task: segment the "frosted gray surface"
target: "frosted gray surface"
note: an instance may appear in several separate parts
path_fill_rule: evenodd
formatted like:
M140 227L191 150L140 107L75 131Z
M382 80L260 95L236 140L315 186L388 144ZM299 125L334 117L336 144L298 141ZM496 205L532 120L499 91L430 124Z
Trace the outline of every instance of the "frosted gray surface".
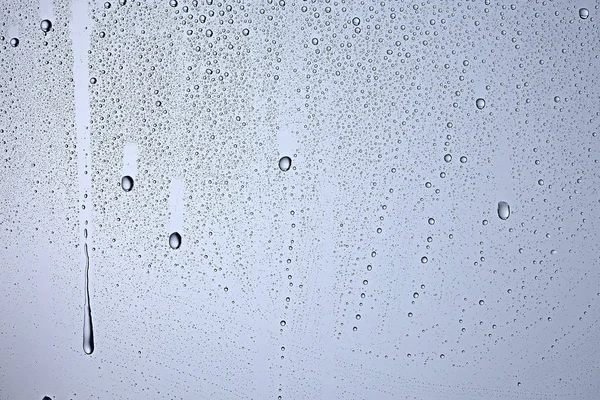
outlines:
M599 390L600 255L599 132L600 110L599 5L592 1L443 1L439 2L242 0L158 1L0 0L0 399L327 399L597 399ZM89 256L89 303L86 297L86 249ZM91 309L84 347L84 315Z

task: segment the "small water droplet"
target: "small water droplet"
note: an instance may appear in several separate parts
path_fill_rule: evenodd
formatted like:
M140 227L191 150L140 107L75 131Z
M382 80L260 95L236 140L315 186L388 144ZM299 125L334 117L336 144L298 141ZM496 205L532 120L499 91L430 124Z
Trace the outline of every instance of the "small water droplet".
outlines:
M131 191L133 187L134 183L133 178L130 176L127 175L122 177L121 185L123 190L127 192Z
M485 304L484 300L479 300L479 305L484 305Z
M18 46L20 41L19 40L18 38L13 38L10 40L10 44L12 47L16 47Z
M176 7L178 4L177 0L170 0L169 3L171 7Z
M43 32L49 32L52 26L51 20L45 19L41 21L40 26L40 27Z
M446 154L444 157L444 161L448 163L452 161L452 156L450 154Z
M360 320L361 319L361 315L360 314L356 314L356 317L354 317L358 320Z
M359 25L361 21L360 22L360 18L356 17L355 16L352 20L352 22L354 26L358 26Z
M466 163L467 161L467 157L465 156L461 156L460 158L460 162L462 163Z
M413 313L411 312L409 312L408 315L409 319L411 317L413 317Z
M586 8L581 8L579 11L579 15L581 19L587 19L589 16L589 10Z
M560 98L559 96L555 96L554 98L554 102L556 103L560 102Z
M182 240L181 236L178 232L174 232L170 235L169 240L169 244L172 249L177 249L181 246L181 242Z
M444 359L445 357L445 355L444 354L440 354L440 359Z
M312 44L315 45L317 45L319 41L318 40L317 38L313 38L312 40Z
M509 219L510 213L510 207L508 203L504 201L500 201L498 204L497 208L497 212L500 219L505 220Z
M286 321L284 320L282 320L281 319L280 324L282 327L285 326L286 326Z
M111 3L109 2L105 2L104 4L104 8L106 9L110 9L111 5Z
M424 265L425 264L428 262L428 258L425 256L424 255L421 259L421 261Z
M418 292L414 292L413 294L413 298L415 298L415 299L419 297L419 293Z
M543 179L539 179L538 182L538 183L540 186L544 185L544 183Z
M485 106L485 100L482 98L478 98L476 101L476 107L480 110L482 110Z
M250 31L248 31L250 30L246 28L242 30L242 34L245 36L248 36Z
M429 225L434 225L435 223L435 219L433 218L429 218L428 221Z
M291 166L291 158L287 156L283 156L279 161L279 167L281 171L285 171L284 172L289 170Z
M95 84L97 83L97 79L95 77L91 77L93 78L90 78L90 82L91 84Z

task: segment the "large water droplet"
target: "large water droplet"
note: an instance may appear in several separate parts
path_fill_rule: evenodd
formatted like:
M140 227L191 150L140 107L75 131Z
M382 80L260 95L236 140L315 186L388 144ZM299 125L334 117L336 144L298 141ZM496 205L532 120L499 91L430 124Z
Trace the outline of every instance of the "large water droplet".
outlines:
M10 41L10 45L13 47L17 47L19 44L19 39L17 38L12 38Z
M127 175L122 177L121 185L124 191L128 192L132 190L134 183L133 178L130 176Z
M182 240L181 236L178 232L174 232L170 235L169 240L169 244L172 249L177 249L181 246L181 242Z
M482 98L478 98L476 101L476 107L481 110L485 107L485 100Z
M83 349L86 354L92 354L94 350L94 341L92 320L90 300L89 291L89 258L87 246L87 242L84 246L85 255L86 259L85 280L85 292L84 315L83 340Z
M40 26L40 27L43 32L47 32L51 30L52 24L50 20L45 19L41 21Z
M497 212L500 219L505 220L509 219L510 213L510 207L508 203L504 201L500 201L498 204Z
M360 18L356 17L355 16L352 20L352 22L354 26L358 26L360 23Z
M586 8L581 8L579 11L579 15L581 19L587 19L589 16L589 10Z
M279 168L284 172L289 170L291 166L291 158L287 156L283 156L279 161Z

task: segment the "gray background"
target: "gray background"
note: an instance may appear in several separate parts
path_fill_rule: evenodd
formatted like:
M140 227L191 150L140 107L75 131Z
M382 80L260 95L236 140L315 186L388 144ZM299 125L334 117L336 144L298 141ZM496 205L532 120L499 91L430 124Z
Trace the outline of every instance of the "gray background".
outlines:
M598 104L598 5L592 1L415 3L339 1L181 1L173 8L168 1L84 2L25 2L2 1L0 64L0 235L0 399L224 399L596 399L598 390L599 288ZM85 243L90 255L90 290L96 350L87 356L82 349ZM512 215L505 221L497 216L498 201L509 202ZM136 183L130 193L120 188L121 176L130 174ZM181 248L170 249L168 237L175 230L183 236ZM284 154L292 157L292 169L282 173L277 162ZM46 35L39 27L45 17L54 25ZM589 19L578 18L581 7L589 8ZM476 98L485 98L485 109L476 109ZM9 46L12 37L21 39L18 47Z

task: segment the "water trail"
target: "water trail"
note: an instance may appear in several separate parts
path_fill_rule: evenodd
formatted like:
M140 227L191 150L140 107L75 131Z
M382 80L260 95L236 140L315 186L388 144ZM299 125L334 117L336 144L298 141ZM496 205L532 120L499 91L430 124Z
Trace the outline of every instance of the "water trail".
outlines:
M85 242L84 249L86 259L85 278L85 292L84 315L83 340L83 348L85 353L89 355L94 351L94 340L92 320L90 300L89 291L89 258L87 244ZM85 235L87 238L87 229Z
M89 289L89 259L87 242L88 234L87 226L92 216L91 192L92 180L89 171L91 167L91 144L89 128L90 123L89 84L90 80L89 73L88 52L90 45L90 34L92 22L88 14L88 3L84 0L75 0L71 5L70 37L72 43L75 120L75 126L77 134L77 153L80 199L81 205L79 217L80 229L83 229L85 260L85 292L84 315L83 348L86 354L91 354L94 350L94 344ZM93 234L93 230L89 233Z

